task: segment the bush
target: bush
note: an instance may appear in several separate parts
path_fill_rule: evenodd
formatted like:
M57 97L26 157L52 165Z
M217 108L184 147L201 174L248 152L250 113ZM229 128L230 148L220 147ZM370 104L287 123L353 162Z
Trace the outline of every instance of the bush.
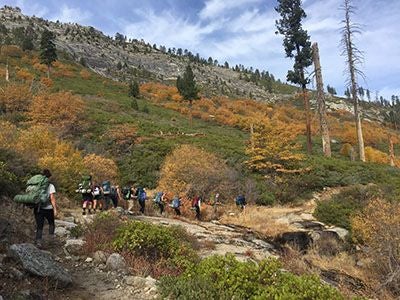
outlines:
M235 174L222 160L212 153L206 151L191 145L182 145L177 148L166 158L161 170L161 174L159 184L161 190L169 191L176 194L184 194L190 197L197 195L203 196L205 199L209 199L211 195L218 192L228 198L232 198L232 187L236 186L235 181Z
M251 262L241 262L235 259L233 255L225 256L213 256L205 259L198 264L189 269L183 274L177 277L167 276L161 279L159 285L162 297L176 299L282 299L344 299L338 291L328 285L322 283L318 277L314 276L297 276L283 270L281 264L275 259L270 259L264 260L259 263Z
M142 256L148 259L156 260L163 259L173 259L181 257L179 256L185 257L190 260L196 258L192 245L188 242L187 235L180 227L166 227L159 225L155 225L148 223L136 221L131 221L119 228L113 243L114 248L119 251L124 251L128 250L138 256Z
M85 253L89 254L99 250L110 252L113 252L113 240L116 234L118 228L122 223L118 216L108 211L96 215L92 223L87 226L84 233L84 238L86 242L84 246Z
M375 199L370 201L363 211L358 214L353 218L351 223L353 231L353 237L359 242L365 243L369 247L368 256L372 263L369 267L383 288L387 288L396 298L400 295L400 238L400 202L391 203L380 199Z
M322 222L327 224L334 225L345 228L349 230L351 229L350 222L352 215L360 211L368 202L370 200L378 196L381 192L379 188L375 185L369 185L367 186L358 186L347 188L331 198L330 200L318 202L314 214L315 217Z

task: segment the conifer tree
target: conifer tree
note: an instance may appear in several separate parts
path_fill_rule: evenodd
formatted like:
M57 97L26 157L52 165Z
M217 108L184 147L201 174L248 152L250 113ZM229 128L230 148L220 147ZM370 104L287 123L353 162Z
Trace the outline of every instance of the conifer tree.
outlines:
M139 109L136 97L137 98L140 94L140 91L138 82L137 81L133 81L129 83L129 88L128 95L133 98L132 99L131 105L133 109L138 110L140 110Z
M183 99L189 102L190 116L190 123L192 123L192 105L193 101L199 98L198 94L199 90L196 84L194 75L192 69L189 64L187 66L184 73L182 77L178 76L176 84L178 90Z
M281 15L281 19L276 21L276 25L278 32L284 36L283 46L287 57L294 58L293 70L289 70L287 76L288 81L301 86L306 114L307 150L310 154L312 150L311 135L311 128L310 105L307 95L306 87L310 80L305 75L305 69L312 64L311 42L307 31L302 28L302 20L307 16L301 6L301 0L278 0L278 6L274 9Z
M46 65L47 65L48 69L47 75L49 79L50 77L50 72L52 63L56 61L57 59L56 47L54 43L55 36L54 33L46 29L42 34L40 44L40 58L42 63Z

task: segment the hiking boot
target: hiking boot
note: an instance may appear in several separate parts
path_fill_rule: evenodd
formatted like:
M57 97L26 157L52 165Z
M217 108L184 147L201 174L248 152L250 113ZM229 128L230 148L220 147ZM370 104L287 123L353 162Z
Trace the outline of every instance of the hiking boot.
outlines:
M83 210L82 215L86 215L86 211L84 211Z
M92 214L92 212L89 208L88 213L91 214Z

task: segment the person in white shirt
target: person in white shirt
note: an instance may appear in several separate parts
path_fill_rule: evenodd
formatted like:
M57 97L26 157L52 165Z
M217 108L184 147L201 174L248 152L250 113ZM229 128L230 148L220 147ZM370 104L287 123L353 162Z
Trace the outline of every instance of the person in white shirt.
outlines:
M34 213L36 224L36 230L35 243L40 247L42 243L42 235L44 224L46 218L49 224L49 236L54 238L55 226L55 216L57 215L56 200L55 195L56 191L54 185L50 183L47 190L48 197L48 201L44 204L40 204L34 208ZM46 176L47 178L51 178L51 172L47 169L43 169L42 175Z

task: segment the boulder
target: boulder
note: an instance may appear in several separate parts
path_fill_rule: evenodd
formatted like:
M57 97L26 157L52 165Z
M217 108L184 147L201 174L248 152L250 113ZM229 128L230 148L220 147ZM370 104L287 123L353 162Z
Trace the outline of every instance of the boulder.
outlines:
M61 220L55 220L55 223L56 227L63 227L69 230L77 226L78 225L72 222L69 222Z
M125 284L134 288L134 289L143 290L147 288L148 289L156 288L157 282L157 280L149 276L145 278L144 277L134 276L128 276L124 278L124 280Z
M67 252L71 255L78 255L80 254L85 243L85 241L81 239L70 239L68 240L67 240L65 245L64 247Z
M112 253L108 258L106 262L106 266L108 270L113 271L125 271L127 270L127 266L125 260L121 255L117 253Z
M55 235L58 237L65 237L69 235L69 231L66 228L62 227L56 227L55 230Z
M310 236L308 232L304 231L298 231L294 232L287 232L282 234L278 237L274 241L280 244L288 244L295 247L301 251L305 250L310 246L312 241Z
M93 255L93 260L95 264L106 264L107 260L107 254L105 252L101 251L96 251Z
M334 228L330 228L326 231L331 231L336 233L339 237L340 239L345 240L349 233L350 232L346 229L339 227L332 227Z
M24 270L31 274L41 277L46 277L53 281L57 282L57 284L63 287L70 285L72 282L72 278L70 274L58 263L47 253L40 250L33 245L25 243L27 244L13 244L9 249L9 255L14 259L21 264Z

